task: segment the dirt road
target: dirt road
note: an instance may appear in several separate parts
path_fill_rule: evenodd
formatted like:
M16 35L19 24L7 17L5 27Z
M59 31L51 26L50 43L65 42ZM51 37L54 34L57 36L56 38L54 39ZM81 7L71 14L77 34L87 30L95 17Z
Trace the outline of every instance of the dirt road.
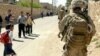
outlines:
M33 31L34 37L32 36L26 36L28 37L27 39L23 38L19 39L18 36L18 28L17 26L19 25L15 25L14 28L15 28L14 31L14 39L16 39L16 41L13 41L13 47L17 54L17 56L62 56L63 51L62 48L64 43L60 41L61 40L57 37L58 31L58 23L57 16L51 16L53 17L48 17L36 19L35 22L36 24L33 25ZM99 37L100 34L97 34L92 41L91 44L88 49L89 49L88 56L100 56L100 48L96 48L96 44L100 43L99 42L98 37L97 39L97 35ZM0 44L0 56L4 55L3 54L3 46L4 45ZM4 28L3 31L5 31ZM98 39L98 43L97 41Z

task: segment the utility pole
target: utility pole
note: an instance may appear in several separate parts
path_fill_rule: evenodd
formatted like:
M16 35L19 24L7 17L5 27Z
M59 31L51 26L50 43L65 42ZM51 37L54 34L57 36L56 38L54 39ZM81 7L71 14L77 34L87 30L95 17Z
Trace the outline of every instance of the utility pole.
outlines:
M31 5L30 3L31 7L31 18L33 14L33 0L31 0Z
M57 2L59 1L55 0L52 0L52 12L55 13L55 10L54 12Z
M53 0L52 1L52 14L53 12Z

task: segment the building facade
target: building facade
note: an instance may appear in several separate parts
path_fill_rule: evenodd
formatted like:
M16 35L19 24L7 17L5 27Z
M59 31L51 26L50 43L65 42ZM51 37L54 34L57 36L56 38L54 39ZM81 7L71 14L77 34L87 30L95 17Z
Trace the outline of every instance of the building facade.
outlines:
M2 0L0 0L0 3L4 1Z

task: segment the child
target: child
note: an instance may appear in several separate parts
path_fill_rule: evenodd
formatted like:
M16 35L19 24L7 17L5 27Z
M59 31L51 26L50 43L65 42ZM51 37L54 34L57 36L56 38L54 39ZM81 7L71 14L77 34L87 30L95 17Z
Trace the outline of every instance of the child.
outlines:
M6 32L5 32L1 34L1 38L3 38L3 41L2 41L4 44L4 56L16 56L16 54L12 48L12 43L13 31L13 25L7 25L6 28ZM3 36L4 34L4 38Z
M33 22L31 18L31 17L30 13L27 18L26 24L27 26L26 32L29 34L29 37L32 33L32 22Z
M1 32L2 24L3 20L1 14L0 16L0 34Z

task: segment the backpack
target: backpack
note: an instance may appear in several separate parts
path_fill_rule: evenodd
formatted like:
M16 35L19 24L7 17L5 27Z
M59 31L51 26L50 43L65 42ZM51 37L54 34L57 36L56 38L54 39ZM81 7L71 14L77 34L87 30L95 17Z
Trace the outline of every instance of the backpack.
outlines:
M71 25L73 28L73 34L76 35L86 35L88 31L88 23L84 20L86 19L75 19L75 20Z
M87 22L84 18L80 17L76 17L78 16L74 17L73 17L71 21L70 21L68 25L69 25L66 33L69 35L65 35L64 39L65 37L65 42L67 39L68 43L69 48L70 47L81 48L85 48L83 47L87 44L87 40L88 36L87 38L88 30L88 24Z
M0 35L0 42L5 44L9 42L10 38L9 40L9 35L7 34L11 31L7 31L1 34Z
M88 24L86 20L85 20L83 16L78 17L77 15L69 15L65 17L61 23L63 25L59 25L59 28L63 36L61 40L66 40L68 38L65 36L69 36L69 37L73 35L85 35L83 36L87 35L88 31Z

